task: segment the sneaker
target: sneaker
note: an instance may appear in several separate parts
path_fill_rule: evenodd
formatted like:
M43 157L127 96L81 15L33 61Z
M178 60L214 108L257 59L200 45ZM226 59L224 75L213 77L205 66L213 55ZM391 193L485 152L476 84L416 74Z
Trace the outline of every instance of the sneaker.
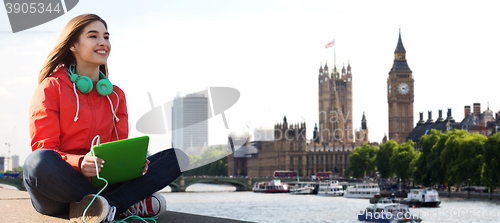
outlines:
M107 201L104 197L98 195L88 209L87 208L92 200L96 195L90 194L84 197L80 202L72 202L70 205L70 210L69 217L71 222L76 222L80 223L89 222L87 223L93 222L110 221L111 223L114 219L116 208L114 207L110 207ZM83 215L86 209L85 217L85 221L84 220Z
M129 208L124 212L120 214L120 217L127 217L133 215L135 215L141 217L156 217L166 212L166 202L165 198L161 195L157 193L155 193L150 196L136 203Z

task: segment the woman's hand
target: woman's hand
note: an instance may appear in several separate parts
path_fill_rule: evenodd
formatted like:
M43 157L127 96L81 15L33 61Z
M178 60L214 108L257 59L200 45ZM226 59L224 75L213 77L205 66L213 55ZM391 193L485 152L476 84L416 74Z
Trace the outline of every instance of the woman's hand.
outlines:
M151 162L147 159L146 160L144 170L142 173L142 175L145 175L147 172L149 165L147 165Z
M81 163L81 167L80 165L81 171L81 173L86 177L90 177L97 176L96 168L94 160L94 158L91 154L91 152L88 152L84 157L83 161ZM101 167L103 167L104 162L105 161L97 157L95 157L97 161L98 166L98 170L100 173Z

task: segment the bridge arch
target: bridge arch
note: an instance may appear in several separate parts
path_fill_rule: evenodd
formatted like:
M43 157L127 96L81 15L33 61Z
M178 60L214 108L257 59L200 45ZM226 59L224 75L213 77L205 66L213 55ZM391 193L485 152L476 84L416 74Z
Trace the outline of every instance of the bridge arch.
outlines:
M248 189L248 185L244 182L235 180L231 180L231 178L226 179L224 178L215 178L217 179L211 178L191 178L189 179L185 179L185 188L187 188L192 185L199 183L216 184L228 184L232 186L236 187L236 191L247 191Z
M171 192L181 192L181 188L180 185L175 182L173 182L169 185L171 189Z

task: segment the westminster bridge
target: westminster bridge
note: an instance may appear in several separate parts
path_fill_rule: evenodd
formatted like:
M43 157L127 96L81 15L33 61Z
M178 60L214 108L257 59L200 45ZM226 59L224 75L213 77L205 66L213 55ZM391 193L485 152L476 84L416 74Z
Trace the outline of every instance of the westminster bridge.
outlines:
M174 181L170 185L172 192L185 192L188 187L194 184L200 183L215 184L231 185L236 187L236 191L251 191L253 186L255 182L270 181L275 178L267 178L255 177L251 178L241 177L233 177L235 178L227 177L185 177L181 176ZM4 184L13 186L21 190L26 190L22 182L22 178L12 178L10 179L0 179L0 184ZM297 181L297 178L288 178L280 180L284 182L289 181Z
M170 184L172 192L185 192L188 187L194 184L201 183L211 184L228 185L234 186L236 189L236 191L251 191L253 186L257 182L266 181L270 181L275 178L270 178L254 177L250 178L242 177L232 177L234 178L228 177L180 177ZM297 181L297 178L288 178L280 180L284 182L289 181Z

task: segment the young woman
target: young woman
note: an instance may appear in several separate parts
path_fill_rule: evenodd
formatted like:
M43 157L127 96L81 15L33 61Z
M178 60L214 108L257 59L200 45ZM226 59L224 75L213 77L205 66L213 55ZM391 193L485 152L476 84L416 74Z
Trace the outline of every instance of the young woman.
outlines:
M101 188L95 187L88 179L97 175L95 162L90 153L91 144L94 137L99 134L101 143L124 139L128 137L128 118L125 95L119 87L112 85L107 78L107 61L111 48L106 22L95 14L86 14L74 18L67 24L45 62L38 79L39 84L34 93L29 110L29 130L31 138L32 153L27 158L24 165L24 184L30 195L33 206L39 213L50 215L69 214L71 221L83 222L83 213ZM185 159L187 156L179 150L168 149L148 157L143 172L143 176L126 182L111 185L94 200L86 212L86 222L113 221L115 215L138 215L144 217L157 216L166 211L166 203L163 196L155 193L168 185L181 175L178 158ZM98 169L106 165L104 160L97 158Z

